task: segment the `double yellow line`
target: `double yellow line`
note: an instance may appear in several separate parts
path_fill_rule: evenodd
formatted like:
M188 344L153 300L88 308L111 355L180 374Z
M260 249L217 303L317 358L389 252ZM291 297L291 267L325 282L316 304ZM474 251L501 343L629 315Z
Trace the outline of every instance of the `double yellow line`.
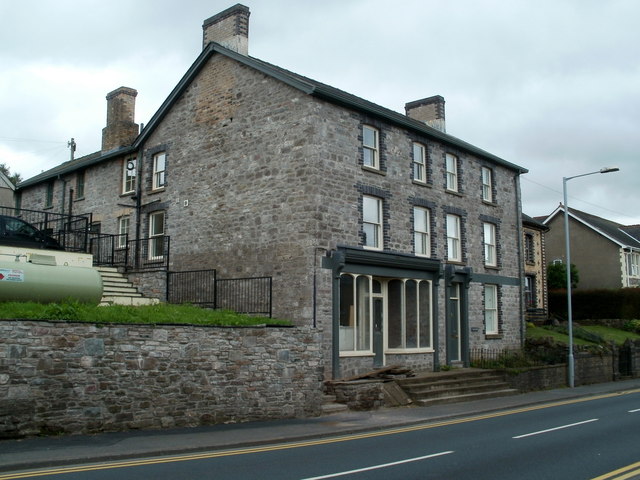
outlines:
M640 462L638 462L597 477L591 480L609 480L607 479L621 480L637 478L640 478Z
M537 405L462 418L427 424L423 424L343 436L317 439L306 441L222 451L151 458L138 460L123 461L46 469L34 470L0 475L0 480L12 480L90 471L132 467L208 459L220 457L260 453L313 446L343 442L430 429L444 426L460 424L560 406L585 402L635 393L640 393L640 389L631 390ZM638 474L640 470L640 462L593 480L615 479L620 480L632 478L632 476L626 476L614 477L618 472L623 473L637 467L631 474Z

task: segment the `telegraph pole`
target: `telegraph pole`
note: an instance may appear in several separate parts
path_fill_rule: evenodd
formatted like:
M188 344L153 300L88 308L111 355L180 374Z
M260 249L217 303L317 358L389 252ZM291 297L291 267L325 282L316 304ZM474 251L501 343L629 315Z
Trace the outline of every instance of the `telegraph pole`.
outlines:
M77 146L75 141L74 138L71 138L67 145L70 149L70 161L73 161L74 159L74 155L76 150L76 146Z

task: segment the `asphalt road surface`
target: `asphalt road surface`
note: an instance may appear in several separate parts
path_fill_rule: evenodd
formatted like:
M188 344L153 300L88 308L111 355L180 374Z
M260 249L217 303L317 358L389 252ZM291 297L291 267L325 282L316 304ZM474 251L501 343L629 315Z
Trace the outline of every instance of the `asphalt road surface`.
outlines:
M618 395L567 401L396 429L294 443L269 445L242 449L84 465L36 471L0 474L0 480L24 478L78 480L128 479L271 480L318 480L322 479L381 480L471 479L478 480L581 479L627 479L640 478L640 392L622 392Z

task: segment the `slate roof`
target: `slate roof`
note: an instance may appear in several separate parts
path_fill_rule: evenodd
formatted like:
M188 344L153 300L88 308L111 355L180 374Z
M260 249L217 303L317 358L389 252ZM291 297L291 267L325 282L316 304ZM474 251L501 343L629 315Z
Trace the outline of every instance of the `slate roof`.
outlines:
M440 141L520 173L528 173L527 169L507 161L453 136L428 126L426 124L338 89L255 58L237 53L211 41L201 53L134 141L131 146L104 153L98 152L62 164L22 182L17 187L21 188L36 184L114 157L136 151L154 131L171 108L199 72L204 67L211 56L217 53L228 57L263 73L305 93L335 104L380 118L400 127L410 129L430 139Z
M640 226L625 226L621 224L584 212L568 207L569 215L579 221L588 226L597 232L618 244L622 247L627 248L640 249L640 235L637 236L630 232L638 234L640 230ZM564 211L564 207L561 205L543 222L546 224L557 214Z
M549 227L544 224L540 221L523 213L522 214L522 220L524 225L544 231L548 231Z

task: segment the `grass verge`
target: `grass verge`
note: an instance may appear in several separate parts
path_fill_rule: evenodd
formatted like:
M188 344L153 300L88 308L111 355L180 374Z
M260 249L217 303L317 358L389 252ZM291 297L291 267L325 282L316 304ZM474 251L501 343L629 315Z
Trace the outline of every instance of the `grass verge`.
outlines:
M94 306L73 302L42 304L31 302L1 302L0 307L0 319L61 320L100 323L151 324L178 324L224 326L256 326L260 325L289 326L293 324L289 321L263 317L254 317L223 310L210 310L188 305L176 305L162 304L138 307L117 305L109 306Z

